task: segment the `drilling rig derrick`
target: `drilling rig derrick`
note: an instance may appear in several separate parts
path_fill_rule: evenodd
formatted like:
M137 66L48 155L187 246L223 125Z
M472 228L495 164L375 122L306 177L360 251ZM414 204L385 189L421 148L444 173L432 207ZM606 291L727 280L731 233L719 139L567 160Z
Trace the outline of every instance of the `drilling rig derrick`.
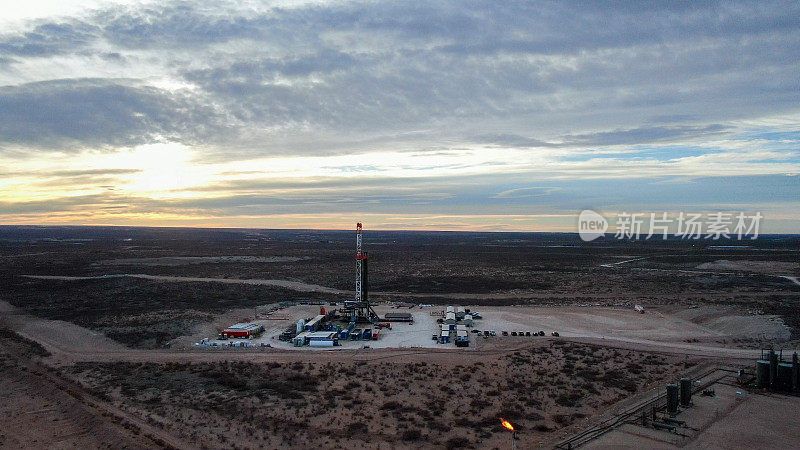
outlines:
M379 320L378 316L372 308L369 302L369 283L368 268L369 254L362 251L362 224L357 222L356 253L356 275L355 296L354 301L345 301L345 309L349 314L349 318L351 322L360 323L368 322L373 323Z

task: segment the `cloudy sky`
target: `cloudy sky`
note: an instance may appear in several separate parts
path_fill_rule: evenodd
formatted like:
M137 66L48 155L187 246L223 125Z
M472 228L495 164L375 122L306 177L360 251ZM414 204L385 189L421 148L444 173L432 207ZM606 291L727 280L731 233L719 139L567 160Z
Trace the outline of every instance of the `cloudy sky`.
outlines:
M502 2L443 1L123 2L4 1L0 23L0 224L92 224L285 228L351 228L358 219L371 228L574 231L577 212L588 207L612 216L620 212L763 212L763 231L800 233L800 2Z

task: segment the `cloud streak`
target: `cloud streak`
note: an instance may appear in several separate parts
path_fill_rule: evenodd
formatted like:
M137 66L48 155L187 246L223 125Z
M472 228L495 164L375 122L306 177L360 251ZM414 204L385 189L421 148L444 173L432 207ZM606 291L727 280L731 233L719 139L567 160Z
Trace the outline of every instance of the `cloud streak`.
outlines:
M0 36L0 197L8 214L45 212L49 201L54 211L76 202L88 208L127 207L179 208L183 214L240 214L244 209L299 214L323 205L337 211L358 210L359 201L386 214L435 208L465 213L555 202L578 205L566 196L575 188L598 207L642 199L631 193L598 195L582 187L585 180L649 180L737 177L745 184L762 175L795 194L798 188L779 177L800 172L797 149L800 126L800 6L795 2L549 2L496 4L476 1L402 2L317 2L256 4L172 1L167 3L101 7L76 14L20 23ZM717 197L708 192L703 202L711 206ZM674 193L685 185L671 183ZM358 188L375 190L366 196Z

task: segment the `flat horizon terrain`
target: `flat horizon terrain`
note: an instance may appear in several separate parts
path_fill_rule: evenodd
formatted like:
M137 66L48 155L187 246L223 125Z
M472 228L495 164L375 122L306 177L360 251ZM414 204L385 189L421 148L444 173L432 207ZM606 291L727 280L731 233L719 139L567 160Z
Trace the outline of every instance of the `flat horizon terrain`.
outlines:
M500 416L516 423L522 446L552 446L635 401L644 401L676 378L701 374L718 367L751 369L762 348L797 349L800 311L800 235L770 235L738 245L723 241L619 241L609 236L587 244L573 234L364 231L364 249L370 252L370 296L378 313L411 312L415 324L396 323L379 341L349 342L332 351L297 348L277 340L277 334L294 323L352 297L355 277L354 231L1 226L0 235L0 315L3 391L9 399L6 409L35 410L40 433L4 425L0 444L29 447L75 445L96 448L121 439L133 447L263 447L386 448L504 448L509 435L498 427ZM483 314L473 328L498 331L495 337L471 332L469 348L434 342L438 316L445 305L463 305ZM248 348L196 346L204 338L212 342L221 328L243 321L264 324L266 332ZM502 332L541 331L546 337L502 336ZM718 435L731 427L722 417L708 428ZM68 411L53 406L62 395L78 405ZM626 428L595 443L624 441ZM633 310L642 304L645 315Z

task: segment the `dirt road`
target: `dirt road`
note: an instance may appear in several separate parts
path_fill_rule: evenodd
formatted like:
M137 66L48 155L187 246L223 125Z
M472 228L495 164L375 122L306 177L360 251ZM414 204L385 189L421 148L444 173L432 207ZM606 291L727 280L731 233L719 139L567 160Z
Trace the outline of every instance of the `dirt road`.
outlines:
M792 276L787 276L779 275L780 278L783 278L788 280L792 282L797 285L800 285L800 280L797 279L799 278Z

